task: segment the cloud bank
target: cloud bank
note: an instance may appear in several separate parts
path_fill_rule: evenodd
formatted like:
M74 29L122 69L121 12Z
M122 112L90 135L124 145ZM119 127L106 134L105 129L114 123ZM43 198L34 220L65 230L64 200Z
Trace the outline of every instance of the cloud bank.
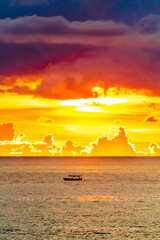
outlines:
M91 143L86 146L76 146L73 142L69 140L62 146L58 146L54 141L54 136L51 134L46 135L40 142L28 142L25 135L21 133L16 137L13 133L13 124L5 124L1 125L1 129L5 129L5 136L1 130L0 133L0 155L3 156L62 156L141 156L160 156L160 148L157 143L150 144L149 149L145 152L137 152L133 144L131 144L127 136L127 133L125 129L121 127L119 128L119 132L111 138L107 136L100 137L95 141ZM12 135L10 134L12 129Z
M113 21L97 21L89 20L84 22L80 22L76 21L70 22L61 16L51 17L42 17L34 15L32 16L27 16L15 19L11 19L9 18L0 20L0 35L1 39L6 41L25 42L49 41L52 42L56 41L56 36L62 36L67 38L60 40L66 42L68 36L79 37L79 40L83 42L83 37L103 37L119 36L124 35L129 31L129 27L122 23L116 23ZM71 42L76 41L75 37L73 39L74 40L70 39Z

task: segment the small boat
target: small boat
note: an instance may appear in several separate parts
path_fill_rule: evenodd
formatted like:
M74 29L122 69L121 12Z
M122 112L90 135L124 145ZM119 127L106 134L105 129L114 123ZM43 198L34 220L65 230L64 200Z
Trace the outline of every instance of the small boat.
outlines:
M66 181L81 181L82 180L82 176L80 175L68 175L68 177L64 178L62 178Z

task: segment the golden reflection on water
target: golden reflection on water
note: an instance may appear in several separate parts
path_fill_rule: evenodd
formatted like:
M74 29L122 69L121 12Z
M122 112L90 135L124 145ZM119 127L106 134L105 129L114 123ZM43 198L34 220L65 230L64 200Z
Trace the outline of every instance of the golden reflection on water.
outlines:
M72 201L87 202L99 202L116 201L124 201L128 199L130 197L126 196L122 196L108 195L107 196L101 195L85 195L81 196L63 196L55 197L53 196L29 197L26 196L22 198L18 198L17 200L22 201L20 200L31 201L70 201L68 202Z
M87 196L78 196L78 200L84 202L104 201L117 201L124 200L128 197L126 196L117 196L109 195L105 196L101 195L89 195Z

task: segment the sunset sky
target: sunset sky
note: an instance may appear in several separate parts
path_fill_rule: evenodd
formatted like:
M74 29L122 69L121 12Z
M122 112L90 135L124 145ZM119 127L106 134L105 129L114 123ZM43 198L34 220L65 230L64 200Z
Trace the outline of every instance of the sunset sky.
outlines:
M160 0L66 0L0 0L0 7L0 134L0 155L5 156L11 155L16 156L26 155L35 156L68 156L72 155L91 156L133 156L137 155L160 156Z

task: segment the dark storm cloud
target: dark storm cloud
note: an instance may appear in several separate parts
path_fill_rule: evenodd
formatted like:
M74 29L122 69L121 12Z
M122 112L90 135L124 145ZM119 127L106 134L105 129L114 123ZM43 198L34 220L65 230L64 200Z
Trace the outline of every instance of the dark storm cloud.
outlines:
M0 42L0 71L1 75L14 74L25 74L28 72L33 72L44 69L49 63L55 64L62 61L66 61L66 60L71 62L78 58L83 57L87 54L87 52L97 48L92 47L73 44L56 44L34 43L20 44L12 43L8 43Z
M91 88L95 86L98 80L100 86L104 87L106 89L110 87L119 86L124 86L130 89L147 89L152 92L156 95L159 95L160 91L159 77L160 77L159 61L154 56L154 51L149 51L145 49L141 50L137 49L123 49L114 48L110 49L103 49L102 52L97 51L93 57L78 59L71 64L63 65L65 64L61 63L55 66L51 66L46 70L54 74L49 77L43 79L40 84L34 92L35 95L47 98L67 99L84 98L92 97Z
M159 66L160 60L160 17L157 15L150 15L138 21L132 26L112 21L69 21L62 17L40 17L35 15L30 17L23 17L15 19L0 19L0 70L1 76L0 80L2 92L5 85L10 92L15 92L19 94L30 94L47 98L59 99L82 98L91 97L91 89L95 86L97 81L105 88L117 86L124 86L128 88L147 89L154 92L156 96L160 91L160 86L159 82L160 72ZM38 83L34 89L29 84L36 81L35 77Z
M160 71L159 67L160 59L160 54L158 49L153 50L143 49L108 48L99 48L68 44L44 44L40 43L34 44L17 44L1 43L0 46L1 51L0 58L0 71L1 73L0 84L11 88L7 91L18 93L16 94L29 94L39 97L55 99L71 99L92 97L91 89L95 86L98 80L100 85L106 89L109 87L120 86L124 86L128 88L147 89L153 91L154 95L159 95L160 91L160 83L159 85ZM20 84L16 79L25 78L28 84L35 80L31 76L42 79L41 81L34 90L30 89L25 82Z

